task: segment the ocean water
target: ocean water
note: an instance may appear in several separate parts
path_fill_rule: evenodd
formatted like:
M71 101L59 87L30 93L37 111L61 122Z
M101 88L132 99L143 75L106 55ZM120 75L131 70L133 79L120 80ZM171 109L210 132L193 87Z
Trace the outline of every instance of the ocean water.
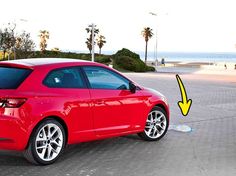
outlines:
M149 52L148 55L148 59L149 61L153 61L157 58L159 62L163 58L164 58L166 62L171 61L176 61L193 62L235 62L236 64L236 52L234 53L211 53L207 53L183 52L161 52L157 53L157 57L156 58L155 53L153 52ZM143 52L139 52L140 57L143 59L144 59L144 55L145 56Z
M236 64L236 50L233 54L233 52L217 52L213 53L201 52L158 52L156 56L154 52L148 52L148 55L147 60L150 61L155 61L156 57L158 60L159 61L161 61L162 58L164 58L166 62L173 61L192 62L235 62ZM145 54L143 51L133 51L138 54L139 54L141 59L144 60ZM116 53L116 51L102 51L103 54L107 54L111 55ZM84 53L88 53L88 51L80 51L74 50L70 52Z

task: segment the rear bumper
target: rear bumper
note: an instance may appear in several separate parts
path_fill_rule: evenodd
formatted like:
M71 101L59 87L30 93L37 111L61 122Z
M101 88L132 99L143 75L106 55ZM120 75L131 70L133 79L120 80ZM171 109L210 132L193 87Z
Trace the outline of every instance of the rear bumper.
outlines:
M22 124L22 121L19 119L15 117L9 116L0 115L0 151L1 149L8 150L24 150L27 144L28 140L28 135L27 131Z

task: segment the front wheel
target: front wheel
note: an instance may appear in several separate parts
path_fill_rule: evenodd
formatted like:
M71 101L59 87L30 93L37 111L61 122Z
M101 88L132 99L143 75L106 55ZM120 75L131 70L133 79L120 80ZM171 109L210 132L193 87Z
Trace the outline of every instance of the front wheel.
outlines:
M154 107L150 112L147 117L145 127L143 132L137 134L143 139L149 141L155 141L161 139L166 133L168 129L169 121L166 113L162 108L158 107Z
M57 121L53 119L46 119L39 125L36 128L33 132L30 139L29 144L27 148L24 153L25 158L32 163L44 165L51 164L56 161L63 151L65 146L66 137L65 135L65 131L62 125Z

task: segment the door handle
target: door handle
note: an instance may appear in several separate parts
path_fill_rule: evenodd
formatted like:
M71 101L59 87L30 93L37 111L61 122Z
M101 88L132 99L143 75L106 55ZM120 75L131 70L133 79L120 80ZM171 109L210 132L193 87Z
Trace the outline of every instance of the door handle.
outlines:
M103 100L100 100L96 101L96 104L101 105L101 104L105 104L105 101Z

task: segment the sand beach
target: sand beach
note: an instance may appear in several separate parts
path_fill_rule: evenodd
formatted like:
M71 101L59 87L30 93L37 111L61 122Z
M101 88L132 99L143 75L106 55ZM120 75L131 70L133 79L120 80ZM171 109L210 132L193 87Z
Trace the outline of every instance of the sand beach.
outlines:
M191 74L197 74L216 75L223 75L236 76L236 62L186 62L178 61L174 61L172 62L167 62L164 64L152 62L148 62L148 65L153 66L156 68L156 72L162 73L166 73Z

